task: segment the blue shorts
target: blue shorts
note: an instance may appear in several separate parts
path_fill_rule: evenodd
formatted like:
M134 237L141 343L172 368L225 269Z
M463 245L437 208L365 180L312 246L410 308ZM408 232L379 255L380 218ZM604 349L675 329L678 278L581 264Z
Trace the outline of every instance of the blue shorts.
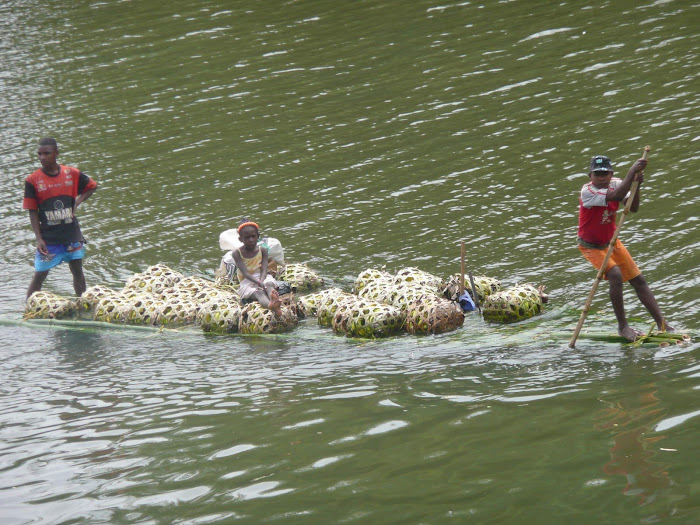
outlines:
M84 258L85 250L83 242L76 242L69 244L47 245L48 255L41 254L37 249L35 255L35 271L39 272L46 271L58 265L64 261L70 261Z

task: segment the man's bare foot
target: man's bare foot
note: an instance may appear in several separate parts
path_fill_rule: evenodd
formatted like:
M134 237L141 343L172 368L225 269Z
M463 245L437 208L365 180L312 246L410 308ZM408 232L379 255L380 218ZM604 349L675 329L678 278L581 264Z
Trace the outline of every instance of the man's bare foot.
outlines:
M618 334L626 339L630 341L634 341L641 336L644 335L640 330L634 329L628 325L624 327L618 327Z
M664 320L663 320L661 324L658 325L658 331L661 332L666 332L675 333L675 329Z
M273 289L270 293L269 309L272 310L276 317L278 318L282 316L281 303L278 291Z

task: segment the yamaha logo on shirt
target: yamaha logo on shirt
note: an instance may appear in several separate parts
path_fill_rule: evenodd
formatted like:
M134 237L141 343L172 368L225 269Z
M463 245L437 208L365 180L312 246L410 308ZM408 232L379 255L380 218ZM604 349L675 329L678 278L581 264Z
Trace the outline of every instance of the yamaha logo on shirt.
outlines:
M72 208L65 208L63 202L59 201L55 201L54 206L55 210L49 210L45 211L47 220L50 225L54 225L64 221L67 223L72 223Z

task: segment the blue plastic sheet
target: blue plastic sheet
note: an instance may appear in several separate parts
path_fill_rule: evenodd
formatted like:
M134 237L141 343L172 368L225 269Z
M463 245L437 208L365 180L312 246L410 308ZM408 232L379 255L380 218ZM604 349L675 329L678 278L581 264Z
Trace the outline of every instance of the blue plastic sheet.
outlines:
M464 295L460 296L458 301L463 311L473 311L477 308L475 304L469 293L465 290Z

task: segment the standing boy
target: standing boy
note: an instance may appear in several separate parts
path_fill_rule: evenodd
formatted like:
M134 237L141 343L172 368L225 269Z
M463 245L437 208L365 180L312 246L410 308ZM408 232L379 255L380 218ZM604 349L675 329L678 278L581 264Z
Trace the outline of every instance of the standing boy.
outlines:
M86 284L82 266L82 259L85 252L84 241L75 212L78 205L90 197L97 187L96 182L75 168L57 164L57 158L59 154L55 138L44 138L39 141L38 156L42 167L26 178L23 208L29 210L31 225L36 238L35 272L27 293L27 299L36 291L40 290L49 270L67 260L72 274L75 293L79 296L86 290Z
M605 156L596 156L592 158L588 175L590 180L582 189L580 195L578 238L579 249L585 258L599 271L605 257L609 243L613 236L616 228L616 213L622 200L626 200L635 177L639 185L633 199L630 210L636 213L640 203L640 188L643 181L643 171L647 164L647 159L639 159L631 167L624 180L613 177L613 167L609 158ZM661 332L674 330L666 322L652 292L634 261L618 237L614 246L614 250L605 269L605 279L609 281L611 302L618 322L618 333L632 342L643 333L629 326L626 318L623 300L623 282L630 282L640 301L651 314Z

